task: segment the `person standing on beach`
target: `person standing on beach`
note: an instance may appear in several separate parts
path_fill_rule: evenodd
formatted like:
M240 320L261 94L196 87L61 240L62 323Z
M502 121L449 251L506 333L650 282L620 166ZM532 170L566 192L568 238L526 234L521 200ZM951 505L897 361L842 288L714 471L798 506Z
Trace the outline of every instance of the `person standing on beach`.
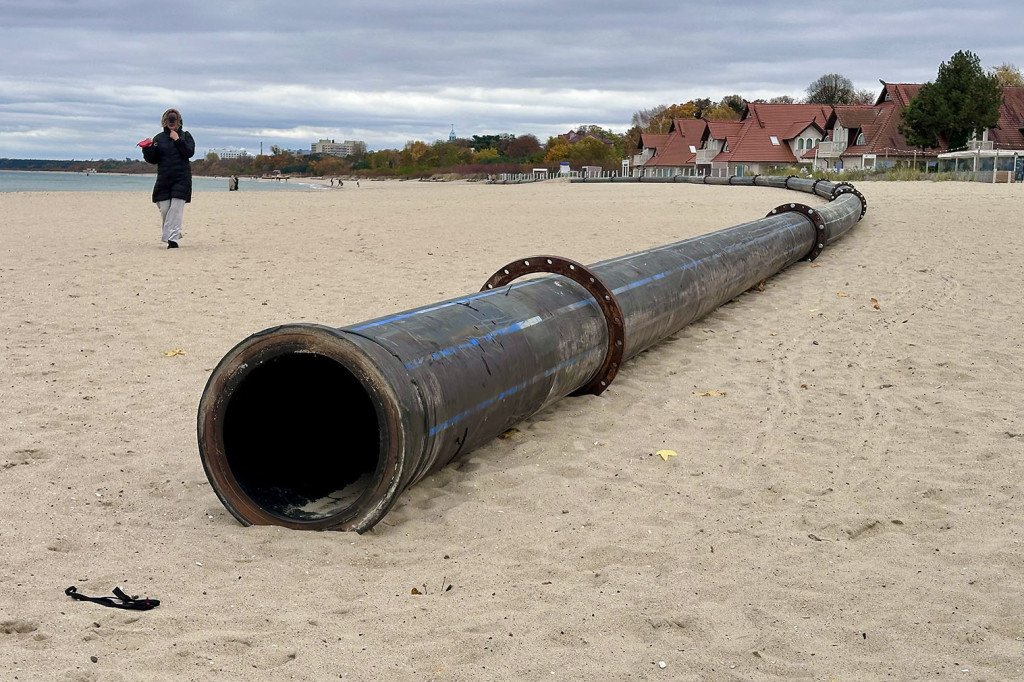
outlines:
M167 248L177 248L180 240L184 206L191 201L192 179L190 159L195 154L195 143L190 133L182 129L182 118L179 110L171 108L164 112L161 123L164 129L153 138L148 138L139 143L146 161L157 166L157 177L151 199L160 210L162 221L162 241L167 243Z

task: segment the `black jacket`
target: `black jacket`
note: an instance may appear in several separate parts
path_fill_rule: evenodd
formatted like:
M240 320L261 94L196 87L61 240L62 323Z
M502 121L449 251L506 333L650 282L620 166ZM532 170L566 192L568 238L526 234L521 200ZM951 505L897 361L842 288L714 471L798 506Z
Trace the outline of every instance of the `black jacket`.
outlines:
M195 153L195 142L188 131L179 131L179 137L177 141L171 139L169 129L165 127L163 131L155 136L151 145L142 149L145 161L157 165L157 177L152 195L152 202L156 202L178 198L190 203L192 191L192 181L190 159Z

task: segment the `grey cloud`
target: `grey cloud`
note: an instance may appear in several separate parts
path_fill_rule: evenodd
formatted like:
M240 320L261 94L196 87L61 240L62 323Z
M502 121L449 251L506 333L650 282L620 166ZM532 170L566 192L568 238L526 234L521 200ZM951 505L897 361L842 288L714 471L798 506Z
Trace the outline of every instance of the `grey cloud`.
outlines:
M858 88L878 89L878 78L916 83L934 78L939 63L961 48L977 51L986 67L1006 61L1024 64L1024 49L1019 38L1024 12L1019 2L990 3L978 9L947 0L894 3L871 0L850 6L745 0L731 3L581 0L567 2L462 0L431 4L412 0L333 3L301 1L179 0L168 6L122 0L0 2L0 156L65 157L68 153L123 157L125 140L152 133L155 118L170 104L180 107L201 148L279 144L290 148L309 144L290 135L316 130L342 137L362 136L372 149L445 136L452 122L460 133L509 132L545 135L581 123L602 123L622 132L635 110L702 96L799 94L820 74L836 70L850 77ZM260 131L280 131L281 139L269 139Z

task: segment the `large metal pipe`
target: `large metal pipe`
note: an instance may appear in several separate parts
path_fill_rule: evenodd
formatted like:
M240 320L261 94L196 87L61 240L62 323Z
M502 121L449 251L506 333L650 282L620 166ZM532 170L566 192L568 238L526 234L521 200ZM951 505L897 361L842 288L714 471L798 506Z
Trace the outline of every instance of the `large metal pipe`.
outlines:
M786 203L762 219L590 266L548 256L519 260L498 271L481 292L340 328L309 324L286 324L253 334L231 349L212 372L198 407L198 435L201 458L213 488L227 509L244 524L272 524L301 529L367 530L382 519L404 489L560 398L582 389L600 394L622 363L801 258L812 257L851 228L862 217L867 203L853 187L821 181L757 176L753 178L693 178L680 181L786 187L833 199L819 208ZM519 272L537 269L560 273L508 284Z

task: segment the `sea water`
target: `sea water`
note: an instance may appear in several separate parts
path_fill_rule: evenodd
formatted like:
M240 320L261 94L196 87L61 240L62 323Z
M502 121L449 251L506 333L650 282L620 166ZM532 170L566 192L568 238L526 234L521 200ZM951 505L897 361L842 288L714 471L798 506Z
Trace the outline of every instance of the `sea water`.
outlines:
M152 192L155 180L155 174L130 175L126 174L34 171L0 171L0 192L65 191L141 191ZM300 190L309 191L325 189L321 186L296 180L282 181L239 177L239 191L287 190L294 191ZM207 177L193 176L193 191L228 191L228 177Z

